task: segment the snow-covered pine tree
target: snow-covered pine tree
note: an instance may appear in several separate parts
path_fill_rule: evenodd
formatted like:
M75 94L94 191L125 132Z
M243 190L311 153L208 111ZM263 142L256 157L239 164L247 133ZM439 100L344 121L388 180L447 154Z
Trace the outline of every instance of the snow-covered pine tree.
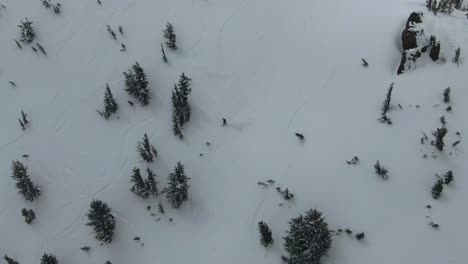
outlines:
M437 14L439 10L439 6L437 0L433 0L432 5L431 11L432 10L434 15L438 15Z
M452 58L452 62L457 64L457 66L459 65L460 61L461 48L459 47L455 50L455 54L453 60Z
M51 5L50 0L41 0L43 6L47 8L50 8Z
M165 39L166 37L166 46L171 49L173 50L177 50L176 39L176 35L174 31L174 28L172 24L168 22L166 25L166 27L163 31L163 35Z
M23 208L22 211L22 215L25 219L25 221L27 224L31 224L34 220L36 217L34 211L31 209L27 210L29 209Z
M172 115L172 121L173 125L172 129L175 136L177 136L181 139L183 139L182 128L179 120L181 115L180 104L180 98L179 94L180 94L176 85L173 86L175 86L171 96L172 102L172 110L173 108Z
M128 72L123 73L125 80L125 89L128 94L139 100L142 105L144 106L149 104L149 99L150 99L148 87L148 83L144 70L137 61Z
M30 178L27 171L27 166L16 160L12 162L12 177L16 182L16 186L19 193L23 195L26 200L32 201L41 195L40 188L33 183Z
M443 93L443 101L446 103L450 103L451 98L450 97L451 88L449 87L445 89Z
M168 186L165 191L166 193L166 197L170 204L175 208L179 208L184 202L188 200L188 189L189 187L188 182L189 178L185 175L184 167L181 162L178 162L175 168L174 172L170 173L168 177Z
M110 118L112 114L116 113L119 108L119 107L113 96L109 86L107 83L106 86L104 98L104 111L102 114L105 119L109 119Z
M443 189L443 180L441 179L439 179L434 185L432 188L432 197L437 200L438 199L439 199L442 193Z
M22 41L24 43L30 43L34 40L36 35L35 34L33 26L32 27L33 22L29 21L26 17L24 23L21 19L20 22L21 24L17 26L20 28L20 41Z
M447 174L444 174L444 184L449 184L454 180L454 176L452 171L450 170L445 173Z
M138 91L137 93L138 95L137 99L143 104L141 105L148 105L150 97L149 96L148 83L147 78L143 68L142 68L138 62L137 61L135 65L133 65L133 70L135 77L136 84Z
M433 9L432 8L432 0L426 0L426 6L428 9L429 10Z
M162 59L164 63L168 63L167 57L163 46L161 42L160 44L162 57Z
M183 120L182 125L182 126L186 123L190 121L191 115L191 107L188 101L188 97L191 93L191 89L190 85L191 79L187 77L183 72L180 76L178 85L178 89L180 92L181 113L181 117L179 117Z
M385 180L389 179L388 178L388 171L385 167L381 166L379 161L378 159L374 166L375 170L375 173L380 176Z
M90 205L90 208L87 214L88 219L88 223L86 225L92 226L95 233L96 233L95 237L96 239L105 243L112 243L113 234L115 229L115 221L114 217L111 212L111 208L105 203L99 200L93 200Z
M392 83L388 89L386 96L386 98L382 106L382 116L388 114L386 113L390 110L391 102L391 97L393 89L394 83Z
M156 176L156 174L149 168L147 168L147 173L148 175L146 180L145 181L146 189L150 195L151 194L154 197L158 197L159 193L158 186L157 188L158 183L155 178Z
M150 193L149 192L147 188L147 186L141 175L140 170L140 169L135 167L132 174L131 179L130 181L132 185L130 189L131 192L142 198L146 199L148 198Z
M290 228L287 232L287 236L284 238L285 242L284 247L289 256L281 256L285 264L319 264L322 256L327 255L327 251L331 248L332 243L331 232L328 227L328 225L320 212L316 210L310 210L306 212L305 216L301 214L296 218L291 219L289 223Z
M448 132L446 127L444 126L440 127L442 128L437 128L435 132L434 130L432 133L435 138L435 140L431 142L432 145L436 147L439 151L443 151L445 144L443 140L447 133Z
M260 240L261 244L265 247L267 247L271 244L273 244L272 232L271 231L268 225L262 221L261 220L258 224L258 228L260 233Z
M137 151L142 159L147 162L153 162L154 158L157 157L157 152L153 145L150 143L148 137L146 133L145 133L142 141L138 142L137 147Z
M6 255L4 255L3 258L7 263L8 264L20 264L19 262Z
M158 212L162 214L166 214L165 213L163 206L161 202L159 202L158 207Z
M56 257L52 254L50 254L44 253L41 258L41 260L40 264L59 264L59 262Z

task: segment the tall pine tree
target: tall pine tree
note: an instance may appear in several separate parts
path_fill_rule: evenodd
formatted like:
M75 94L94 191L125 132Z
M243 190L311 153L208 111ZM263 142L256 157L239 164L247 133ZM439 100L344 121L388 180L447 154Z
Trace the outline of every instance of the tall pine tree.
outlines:
M52 254L50 254L44 253L41 258L40 264L59 264L59 262L56 257Z
M137 151L142 159L147 162L153 162L154 158L157 157L157 152L155 148L149 141L147 134L145 133L142 141L138 142L137 149Z
M12 162L12 177L16 182L16 186L19 193L23 195L26 200L32 201L41 195L40 188L32 182L30 178L27 170L28 170L27 166L16 160Z
M176 36L173 25L171 23L167 23L166 26L166 27L163 31L163 35L165 39L166 37L166 46L171 49L173 50L177 50L176 40Z
M146 199L148 198L150 193L149 192L147 188L147 186L141 175L140 170L139 168L134 168L133 171L130 182L132 183L132 185L130 189L133 193L142 198Z
M188 183L189 179L185 174L184 167L181 162L178 162L173 173L170 173L168 177L168 186L166 189L166 198L174 208L179 208L184 202L188 200L188 191L189 187Z
M154 197L158 197L159 193L159 191L157 185L158 183L155 178L156 176L156 174L149 168L147 168L147 179L145 180L146 190Z
M326 255L332 244L331 232L328 227L328 225L320 212L316 210L310 210L304 215L299 215L299 217L291 219L289 223L290 228L286 237L284 237L285 242L284 246L286 252L290 255L287 257L283 256L282 258L285 264L319 264L322 256Z
M90 205L90 208L87 214L88 219L88 223L86 225L92 226L95 233L95 237L96 239L105 243L111 243L113 236L115 228L115 221L114 217L111 212L111 208L105 203L99 200L93 200Z
M267 247L271 244L273 244L272 232L271 231L267 224L262 221L258 223L258 227L260 234L260 240L261 244L265 247Z

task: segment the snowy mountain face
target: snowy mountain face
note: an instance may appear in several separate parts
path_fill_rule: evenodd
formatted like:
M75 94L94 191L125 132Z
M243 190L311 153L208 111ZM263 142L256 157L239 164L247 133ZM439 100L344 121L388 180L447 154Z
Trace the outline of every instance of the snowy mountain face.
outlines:
M433 14L422 0L289 1L267 0L137 0L82 0L51 0L49 8L37 0L0 0L0 254L9 256L21 263L39 263L44 253L54 254L60 263L189 263L281 263L281 256L286 254L283 245L290 219L310 209L319 209L332 231L332 247L320 263L426 263L464 263L468 257L465 243L468 233L466 225L468 190L465 135L468 131L467 80L468 20L464 11ZM396 74L402 54L401 34L409 15L415 11L422 11L425 36L436 35L441 45L441 60L434 62L425 53L405 74ZM147 168L154 172L160 193L171 184L179 189L189 184L188 198L177 210L166 197L167 192L144 199L130 191L133 168L140 168L143 181L148 182ZM191 118L183 127L183 140L173 134L172 92L183 71L191 80ZM96 239L87 215L92 199L108 203L115 226L112 242L103 244ZM137 61L144 70L148 82L149 104L144 106L126 92L123 72L127 72ZM40 188L41 195L29 202L17 191L12 174L12 163L15 159L25 165L31 181ZM104 109L103 100L107 83L119 108L107 121L95 111ZM153 162L144 162L137 152L137 145L146 134L157 152ZM439 199L433 199L433 185L449 170L453 172L454 181L444 185ZM274 243L266 248L260 242L258 227L260 220L269 225ZM20 21L32 23L36 35L31 43L20 42ZM162 31L168 22L173 25L178 49L174 51L166 46ZM442 127L441 116L445 119L447 131L442 152L430 143L437 139L431 133ZM394 84L387 116L392 125L378 122L390 83ZM22 213L23 208L34 211L35 218L28 226ZM388 171L385 178L376 174L374 167L377 160ZM179 161L184 165L186 182L174 170ZM460 64L451 63L457 48L461 49ZM450 86L450 102L444 102L443 91ZM161 42L169 63L161 61ZM284 200L285 188L295 197ZM365 232L365 238L357 241L355 234ZM337 230L353 230L352 236ZM24 124L22 109L30 123ZM362 67L361 59L368 61L368 67ZM157 209L160 202L166 213Z

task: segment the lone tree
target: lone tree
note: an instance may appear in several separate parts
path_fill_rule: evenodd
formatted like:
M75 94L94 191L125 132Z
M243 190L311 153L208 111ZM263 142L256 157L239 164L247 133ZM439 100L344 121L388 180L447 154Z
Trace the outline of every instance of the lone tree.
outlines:
M92 226L95 233L96 233L95 237L96 239L105 243L112 243L113 234L115 229L115 221L114 217L111 213L111 208L105 203L99 200L93 200L90 205L90 208L87 214L88 219L88 223L85 225Z
M181 162L178 162L175 168L174 172L170 173L168 177L168 186L165 191L167 199L174 208L179 208L184 202L188 200L188 191L189 187L188 182L190 178L185 175L184 167Z
M41 258L41 262L39 263L44 264L59 264L59 262L56 257L52 254L50 254L44 253Z
M26 17L25 20L25 21L20 20L20 22L21 24L17 26L20 28L20 41L24 43L30 43L34 40L36 35L35 34L33 26L32 27L33 22L29 21Z
M391 120L387 117L387 114L390 109L391 105L391 97L393 89L394 83L392 83L388 89L385 101L384 102L381 109L382 110L381 114L381 118L378 120L383 123L385 122L389 124L391 124Z
M284 237L285 242L284 246L286 251L289 255L289 257L281 256L285 264L319 264L322 256L327 255L327 252L331 247L332 242L331 233L325 220L320 212L316 210L310 210L305 213L305 216L301 214L296 218L291 219L289 223L290 229L287 233L287 237Z
M385 180L389 179L388 178L388 171L385 167L381 166L379 161L378 159L374 166L375 170L375 173L380 176Z
M274 242L272 237L272 233L270 229L267 224L262 221L258 223L258 227L260 234L260 240L261 244L265 247L267 247Z
M22 215L25 219L25 221L27 224L31 224L36 217L34 211L32 209L26 210L28 209L24 208L22 210Z
M6 255L5 254L3 258L7 263L8 264L20 264L19 262Z
M104 111L98 111L100 115L104 117L105 119L109 119L110 118L112 114L116 113L119 108L119 107L113 96L108 84L106 84L106 86L104 98Z
M166 27L163 31L163 35L165 39L166 37L166 46L171 49L173 50L177 50L176 41L176 35L174 31L174 28L172 24L168 22L166 25Z
M155 148L149 141L147 134L145 133L142 141L138 142L137 147L137 151L142 159L147 162L153 162L154 158L157 157L157 152Z
M443 189L443 180L441 179L439 179L434 185L432 188L432 197L437 200L438 199L439 199L442 193Z
M133 193L142 198L147 199L149 196L149 192L147 188L147 186L141 175L140 170L139 168L134 168L133 171L130 182L132 183L132 185L130 189Z
M451 88L449 87L445 89L443 93L443 99L444 103L450 103L450 99L451 101L450 96Z
M21 111L21 119L18 119L21 127L22 127L22 130L25 130L27 125L29 124L29 120L27 118L28 115L22 110Z
M28 174L28 167L16 160L12 162L12 177L16 182L16 186L19 193L23 195L26 200L32 201L41 195L40 188L32 182Z
M167 57L163 46L161 42L160 44L162 57L162 59L164 63L168 63Z
M161 202L159 202L158 207L158 212L162 214L165 214L164 208Z
M155 178L156 176L156 174L149 168L147 168L147 179L145 180L146 190L154 197L158 197L159 193L158 186L157 188L158 183Z
M178 136L182 139L183 137L181 131L186 123L190 121L191 117L191 107L188 101L188 98L191 92L191 79L187 77L183 72L180 76L178 84L174 86L174 89L172 93L173 115L172 117L173 121L173 129L174 135Z
M128 72L123 73L125 80L125 89L128 94L139 100L142 105L144 106L149 104L149 99L150 99L148 87L148 83L146 75L143 69L137 61Z
M445 173L447 174L444 174L444 184L446 184L446 185L451 183L452 181L453 183L454 177L453 172L450 170Z
M456 49L455 52L454 59L453 57L452 62L457 64L457 66L459 65L460 61L460 55L461 51L460 47Z
M445 144L443 140L447 133L448 132L446 127L444 126L440 127L442 128L437 128L435 132L434 130L432 133L435 138L435 140L431 142L432 145L436 147L439 151L443 151Z

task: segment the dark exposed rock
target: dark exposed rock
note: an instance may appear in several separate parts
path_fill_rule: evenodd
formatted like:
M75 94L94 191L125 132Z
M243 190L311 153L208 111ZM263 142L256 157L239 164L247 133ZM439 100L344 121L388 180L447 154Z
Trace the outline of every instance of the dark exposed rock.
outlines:
M420 18L424 15L423 14L419 12L413 12L409 17L406 23L405 29L403 31L401 36L403 49L406 50L415 48L419 47L418 46L416 37L418 33L421 33L419 31L414 29L414 25L417 24L422 23L422 19Z

